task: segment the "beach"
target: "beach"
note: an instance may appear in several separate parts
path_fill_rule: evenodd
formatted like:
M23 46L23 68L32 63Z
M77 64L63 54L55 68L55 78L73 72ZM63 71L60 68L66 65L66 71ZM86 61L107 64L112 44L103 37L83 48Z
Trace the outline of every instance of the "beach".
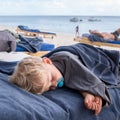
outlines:
M75 38L74 34L66 33L56 33L56 37L55 35L53 39L50 37L45 37L45 38L42 36L38 36L41 37L42 37L44 43L54 44L55 46L55 48L60 46L64 46L71 45L76 43L78 43L74 41L74 36ZM5 52L0 52L1 54L0 60L7 61L21 60L23 58L29 56L27 55L37 56L41 56L47 53L49 51L41 51L36 53L24 52L9 52L11 53ZM10 30L12 32L17 34L16 29L16 27L10 26L12 27L8 26L0 26L0 29L1 31L6 30ZM10 59L5 59L8 58Z
M55 48L61 46L65 46L75 44L80 42L74 41L75 35L76 34L70 33L59 32L57 33L56 31L56 36L54 36L53 40L50 36L46 37L48 36L44 37L40 35L38 36L41 37L42 37L44 43L54 44L55 46ZM16 29L18 28L16 27L10 26L12 27L8 26L4 26L6 25L2 26L0 24L0 30L10 30L12 32L17 34ZM105 49L112 50L116 50L120 51L120 48L114 47L102 46L100 47ZM80 36L82 35L81 33Z
M53 39L49 36L44 37L41 35L38 36L41 37L42 37L44 42L47 43L53 44L56 46L54 47L62 46L66 45L65 46L67 45L71 45L76 43L78 43L74 41L74 39L75 35L71 33L56 33L56 37L55 35ZM12 32L17 34L16 31L16 27L2 26L0 26L0 30L10 30Z
M76 26L80 26L79 27L80 36L85 33L88 33L89 29L94 30L98 29L96 30L103 32L111 32L117 29L120 24L119 19L120 21L120 17L106 16L95 16L96 19L100 19L100 21L93 21L95 22L88 21L90 17L91 16L79 16L80 19L82 19L82 21L75 22L71 22L70 19L76 16L0 16L0 30L4 30L7 29L15 33L16 33L16 29L18 25L21 25L29 27L31 29L37 29L41 31L46 32L56 33L56 37L55 35L54 39L48 38L50 37L43 38L43 41L46 43L50 43L55 45L55 47L66 45L69 45L77 43L78 42L74 41L75 34L75 30Z
M49 43L51 43L55 45L55 47L62 46L66 45L64 46L68 45L71 45L76 43L78 43L74 41L74 35L72 34L67 33L69 34L66 33L57 33L57 34L53 39L47 38L43 38L44 40L44 42Z
M41 37L42 37L44 43L54 44L55 46L55 48L61 46L74 45L72 44L80 43L76 41L74 41L75 35L75 34L70 33L66 33L62 32L64 33L60 32L62 33L59 32L57 34L56 32L56 37L55 35L53 39L49 36L44 37L40 35L38 36ZM12 27L8 26L0 26L0 30L10 30L12 32L17 34L16 29L17 27L10 26ZM120 48L114 47L102 46L100 47L105 49L112 50L116 50L120 51ZM80 35L81 37L81 34Z

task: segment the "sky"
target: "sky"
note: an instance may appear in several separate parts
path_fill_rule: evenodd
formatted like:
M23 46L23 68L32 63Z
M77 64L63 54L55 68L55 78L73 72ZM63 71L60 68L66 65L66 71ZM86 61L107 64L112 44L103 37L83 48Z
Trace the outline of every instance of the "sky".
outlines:
M0 0L0 15L87 15L108 16L120 16L120 0Z

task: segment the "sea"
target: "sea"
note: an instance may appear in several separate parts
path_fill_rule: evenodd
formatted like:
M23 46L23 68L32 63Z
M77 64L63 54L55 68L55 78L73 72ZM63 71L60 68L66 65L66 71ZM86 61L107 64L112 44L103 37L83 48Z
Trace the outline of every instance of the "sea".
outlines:
M65 33L74 34L75 32L75 28L78 24L79 28L79 31L81 34L86 33L91 29L92 30L97 30L101 32L112 32L118 28L120 28L120 16L0 16L0 26L17 27L18 25L22 25L27 26L32 29L38 29L42 31L45 31L59 33ZM77 22L73 22L69 20L72 18L78 18L78 20ZM89 19L93 19L93 21L89 21Z

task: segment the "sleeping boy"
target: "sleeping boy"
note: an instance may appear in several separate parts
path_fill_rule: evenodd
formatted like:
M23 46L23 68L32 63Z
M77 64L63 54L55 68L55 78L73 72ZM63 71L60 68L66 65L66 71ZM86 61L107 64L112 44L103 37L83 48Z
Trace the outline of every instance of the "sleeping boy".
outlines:
M54 90L58 87L62 87L64 85L70 88L77 90L83 95L84 99L84 103L87 108L91 110L95 111L95 115L98 115L100 112L104 103L110 103L110 100L109 93L106 86L104 82L103 82L91 71L84 65L81 59L77 55L67 51L58 51L46 57L45 56L41 58L37 57L27 57L21 60L17 65L13 73L10 77L10 81L15 84L24 89L30 92L37 94L41 94L49 90Z

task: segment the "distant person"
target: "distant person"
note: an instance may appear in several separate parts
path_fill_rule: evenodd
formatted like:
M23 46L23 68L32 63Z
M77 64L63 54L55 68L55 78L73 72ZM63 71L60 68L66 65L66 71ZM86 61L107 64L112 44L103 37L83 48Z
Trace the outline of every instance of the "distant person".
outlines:
M75 31L76 33L75 32L76 37L79 37L79 26L77 25L75 29Z
M90 34L94 34L102 38L107 39L116 40L120 40L119 36L120 34L120 28L116 30L115 31L110 33L104 32L100 32L96 30L89 30Z

